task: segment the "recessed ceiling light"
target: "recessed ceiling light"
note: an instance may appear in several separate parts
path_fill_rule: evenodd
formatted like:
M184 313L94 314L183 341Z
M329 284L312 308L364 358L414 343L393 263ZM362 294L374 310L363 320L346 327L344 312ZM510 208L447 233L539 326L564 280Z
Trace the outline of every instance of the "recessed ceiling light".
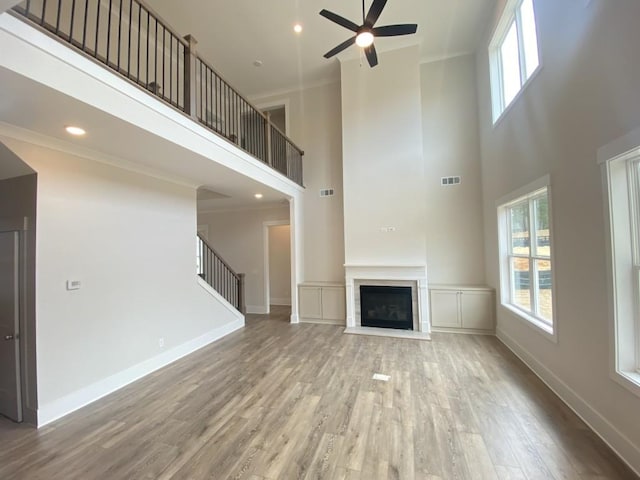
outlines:
M263 194L259 193L257 193L253 196L257 199L261 199L263 198Z
M260 60L255 60L253 63L254 66L257 67L261 67L263 64L264 63Z
M85 130L79 127L75 126L66 126L65 129L69 134L76 136L82 136L86 134Z
M303 29L302 25L298 23L299 24L295 24L293 29L295 33L301 33Z

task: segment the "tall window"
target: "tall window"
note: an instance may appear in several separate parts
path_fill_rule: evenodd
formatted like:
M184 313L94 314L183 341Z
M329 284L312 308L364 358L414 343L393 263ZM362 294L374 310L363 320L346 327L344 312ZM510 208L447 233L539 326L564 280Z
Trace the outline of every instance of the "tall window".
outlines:
M553 292L550 211L548 176L527 187L526 193L519 191L505 199L498 209L500 234L501 274L501 304L520 317L530 322L550 334L554 333L553 310Z
M607 161L604 165L606 174L609 229L609 244L611 273L612 313L613 320L612 331L614 362L614 378L640 396L640 147L629 152Z
M537 34L533 0L512 0L508 2L489 48L491 67L491 74L493 117L495 122L515 98L527 81L539 67L539 58Z

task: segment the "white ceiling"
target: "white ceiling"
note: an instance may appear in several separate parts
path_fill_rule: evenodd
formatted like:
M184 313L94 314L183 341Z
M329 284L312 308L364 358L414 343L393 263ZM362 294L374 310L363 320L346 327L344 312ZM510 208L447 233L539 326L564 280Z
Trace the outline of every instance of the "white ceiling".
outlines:
M212 64L225 79L246 96L256 96L339 80L339 61L335 58L327 60L322 57L325 53L351 36L351 32L320 16L319 11L326 8L360 25L362 16L362 0L188 0L179 2L174 0L147 0L148 4L175 29L183 35L192 34L198 42L198 51L205 60ZM418 23L418 33L412 36L376 39L376 47L379 53L418 42L423 60L447 57L475 51L478 39L491 15L495 0L389 0L376 26L400 23ZM293 24L300 22L305 30L299 35L293 33ZM345 53L357 55L358 47L352 47ZM258 68L253 65L254 60L262 60L263 66ZM367 10L372 0L366 0Z

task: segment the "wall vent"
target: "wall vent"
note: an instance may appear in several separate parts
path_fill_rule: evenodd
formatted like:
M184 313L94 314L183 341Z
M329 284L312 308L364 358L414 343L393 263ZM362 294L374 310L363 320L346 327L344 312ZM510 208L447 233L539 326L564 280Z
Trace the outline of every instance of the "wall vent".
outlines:
M461 177L459 176L452 176L448 177L442 177L441 180L441 185L444 186L448 186L459 185L461 182Z
M334 189L332 188L329 188L325 189L321 189L320 192L320 197L327 197L334 196Z

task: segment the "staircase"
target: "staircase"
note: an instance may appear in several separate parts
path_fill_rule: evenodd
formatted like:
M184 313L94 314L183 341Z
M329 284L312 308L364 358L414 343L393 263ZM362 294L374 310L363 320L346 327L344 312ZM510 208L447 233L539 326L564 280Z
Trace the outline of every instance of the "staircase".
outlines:
M232 305L243 314L246 314L246 309L244 289L244 274L236 273L207 242L202 236L198 234L197 239L197 274Z

